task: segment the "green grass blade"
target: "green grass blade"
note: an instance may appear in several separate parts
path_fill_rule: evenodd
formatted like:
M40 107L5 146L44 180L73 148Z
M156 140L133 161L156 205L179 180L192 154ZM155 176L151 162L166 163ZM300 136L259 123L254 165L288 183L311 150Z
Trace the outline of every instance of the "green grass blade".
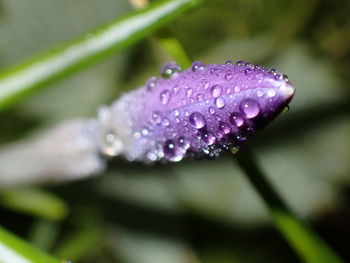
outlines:
M79 39L57 49L36 57L25 63L0 73L0 110L8 106L30 94L36 89L40 87L48 86L48 84L63 78L90 64L110 55L126 48L143 38L150 33L164 25L189 9L204 1L205 0L163 0L152 3L147 9L136 11L90 33L85 35Z
M68 206L60 198L49 192L45 191L41 189L33 188L15 188L11 189L0 191L0 205L7 208L15 211L24 213L50 220L61 220L67 215L68 211Z
M343 263L342 259L306 224L295 215L284 202L260 168L249 150L246 149L237 154L237 160L239 165L255 189L260 195L268 209L277 228L289 244L305 263Z
M42 252L28 243L22 240L0 227L0 263L12 263L16 262L21 263L61 263L63 262L51 256Z

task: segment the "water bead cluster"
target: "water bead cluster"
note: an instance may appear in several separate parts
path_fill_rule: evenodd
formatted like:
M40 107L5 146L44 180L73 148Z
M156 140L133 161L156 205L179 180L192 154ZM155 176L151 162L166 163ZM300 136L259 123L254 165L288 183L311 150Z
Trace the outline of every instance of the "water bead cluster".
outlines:
M286 75L282 75L274 69L267 70L260 66L249 63L228 61L224 64L206 65L200 62L194 62L191 68L183 71L176 63L172 62L165 65L161 70L162 78L154 77L147 80L144 86L125 94L110 106L100 110L99 119L101 130L101 151L108 156L122 155L131 161L136 160L150 162L162 160L178 161L188 156L197 158L218 156L220 152L238 146L251 135L274 119L288 104L294 95L294 87L290 84Z

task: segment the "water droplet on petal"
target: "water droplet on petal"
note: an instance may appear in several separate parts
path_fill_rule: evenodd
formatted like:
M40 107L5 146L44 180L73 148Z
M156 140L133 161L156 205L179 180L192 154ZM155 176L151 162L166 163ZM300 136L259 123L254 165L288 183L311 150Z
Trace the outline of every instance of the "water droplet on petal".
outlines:
M186 88L185 93L186 91L186 97L191 97L193 94L193 89L191 88Z
M165 78L169 78L174 74L178 72L181 72L181 69L179 65L178 66L175 62L171 62L164 65L161 71L162 76Z
M148 79L147 84L147 89L148 91L152 91L156 86L158 79L156 77L152 77Z
M170 124L170 122L168 118L164 118L162 121L162 124L165 126L169 126Z
M200 93L197 95L197 99L200 103L200 101L203 101L204 97L204 95Z
M204 117L201 113L197 112L195 112L191 114L189 118L189 122L191 126L197 129L199 129L203 128L206 124L205 118Z
M216 98L215 98L214 102L217 108L221 109L222 108L225 106L225 102L224 98L220 97Z
M257 96L260 98L264 96L264 92L262 90L258 90L257 92Z
M152 119L156 124L160 124L162 120L162 117L161 112L157 111L156 111L152 113Z
M180 115L180 111L176 109L173 111L174 115L175 117L176 115L176 117Z
M230 65L234 64L233 63L233 61L231 60L227 60L225 63L225 64Z
M105 135L102 142L102 151L105 155L110 156L115 156L119 154L121 150L122 144L120 140L119 140L114 132L115 131L107 131L105 134Z
M268 72L273 75L275 76L277 73L276 69L273 68L268 71Z
M210 107L209 106L208 111L210 114L215 114L216 111L214 107Z
M193 63L192 66L192 70L193 72L198 71L204 69L205 65L201 62L199 61L197 61Z
M229 124L225 122L219 122L219 126L218 128L219 132L223 134L227 134L231 132L231 128Z
M175 95L177 94L179 90L179 86L175 85L176 86L172 87L172 90Z
M222 87L219 85L214 85L211 89L211 94L215 97L219 97L222 93Z
M236 64L238 65L236 66L243 66L244 65L244 61L241 60L237 60Z
M225 74L224 78L227 82L228 81L232 79L234 75L231 73L226 73L228 74Z
M208 132L204 132L201 137L202 140L209 145L211 145L215 143L216 139L215 135L213 133L206 131Z
M235 86L234 89L235 94L236 93L240 91L240 87L239 86Z
M143 127L142 132L141 130L142 135L147 136L149 133L148 129L144 128Z
M157 155L152 152L148 152L146 156L147 156L147 158L151 161L156 161L157 157Z
M161 103L165 105L168 104L171 98L171 94L172 95L170 91L168 90L163 90L160 94L160 99Z
M171 161L176 162L180 161L183 157L183 155L180 149L177 148L173 140L168 140L166 141L165 141L163 146L164 156L170 160Z
M277 80L282 80L283 79L283 75L279 73L277 73L274 78Z
M253 73L254 71L254 69L250 68L246 68L244 72L246 75L249 75Z
M210 85L210 83L205 79L201 79L202 88L204 89L208 89Z
M237 127L241 127L244 123L245 120L244 119L242 115L240 115L242 114L238 112L234 112L230 115L229 119L231 124Z
M256 117L260 112L260 107L257 101L256 101L252 99L244 99L240 104L240 108L241 112L245 115L245 117L250 119Z
M179 137L178 142L178 146L182 148L182 149L186 151L190 146L190 145L189 141L185 138L183 137Z

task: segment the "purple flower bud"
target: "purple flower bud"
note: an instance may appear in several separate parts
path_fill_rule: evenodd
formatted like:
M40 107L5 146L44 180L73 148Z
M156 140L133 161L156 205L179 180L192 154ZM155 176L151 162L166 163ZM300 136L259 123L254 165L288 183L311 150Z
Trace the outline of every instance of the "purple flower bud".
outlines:
M150 78L143 87L125 94L108 108L101 109L99 113L99 119L101 127L102 152L110 156L115 156L121 154L129 160L154 161L165 159L171 161L180 161L183 157L190 156L200 157L206 155L211 157L216 156L224 149L228 149L237 146L249 136L267 124L273 119L288 105L294 94L294 88L288 81L287 77L274 70L268 70L256 65L239 61L235 65L231 61L225 64L206 65L200 62L194 62L191 68L183 71L174 63L168 63L162 70L163 78Z

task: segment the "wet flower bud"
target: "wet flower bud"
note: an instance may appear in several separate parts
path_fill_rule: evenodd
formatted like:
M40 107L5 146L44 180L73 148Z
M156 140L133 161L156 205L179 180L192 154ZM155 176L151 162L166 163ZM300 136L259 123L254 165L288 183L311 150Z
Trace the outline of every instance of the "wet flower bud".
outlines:
M100 110L99 115L99 121L101 125L101 151L108 156L124 155L129 161L136 160L149 162L161 160L178 161L187 156L216 156L223 150L238 146L251 135L274 119L289 103L294 94L294 87L289 83L288 78L274 70L268 70L256 65L239 61L235 64L231 63L207 65L200 62L194 62L191 68L183 71L174 63L167 64L162 70L163 78L151 77L143 87L125 94L111 105Z

